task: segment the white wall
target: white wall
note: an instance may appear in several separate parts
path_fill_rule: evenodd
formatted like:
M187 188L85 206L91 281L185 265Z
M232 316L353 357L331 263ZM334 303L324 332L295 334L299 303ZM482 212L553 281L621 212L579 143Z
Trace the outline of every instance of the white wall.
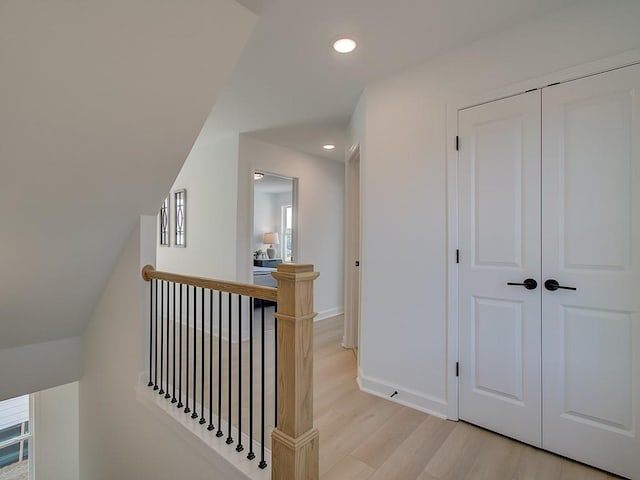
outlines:
M344 178L344 164L318 158L259 140L246 135L241 135L239 153L238 194L238 278L247 282L250 276L252 257L251 239L253 230L249 207L252 200L252 171L257 170L298 178L298 254L297 263L313 263L320 276L315 283L315 308L320 317L342 312L343 306Z
M66 339L0 350L0 400L18 396L78 380L80 376L81 364L81 337L75 337Z
M254 194L254 218L253 241L253 250L261 250L265 251L268 246L263 243L263 234L266 232L275 232L279 231L278 222L276 213L277 209L276 198L275 194L255 191ZM277 249L279 245L273 245Z
M35 447L34 454L34 478L41 480L79 480L79 412L78 382L74 382L39 392L35 394L34 405L33 426Z
M237 183L238 135L232 135L216 142L195 145L173 185L171 192L184 187L187 191L187 206L186 221L187 229L186 248L174 246L174 230L172 224L170 229L171 247L157 247L157 268L164 271L229 280L236 279L236 211ZM173 211L170 218L170 224L174 221ZM171 198L171 209L174 204Z
M341 313L343 308L344 165L284 148L244 135L234 135L217 142L194 148L171 189L187 188L187 248L157 247L157 268L161 270L220 279L252 282L251 276L253 253L257 248L265 249L258 238L252 222L253 188L253 171L257 170L298 179L298 263L314 263L321 276L316 282L315 307L320 317ZM273 220L268 221L268 231L279 231L279 199L274 197L268 204Z
M144 370L146 354L141 350L146 338L144 334L145 284L140 277L140 265L153 262L156 253L146 249L140 252L141 234L137 229L132 234L121 254L83 337L83 373L79 389L80 415L80 478L90 480L139 479L172 480L180 478L195 480L207 480L226 477L214 469L206 458L196 451L153 413L136 400L135 386L140 372ZM142 229L143 245L150 239L153 246L155 217L143 219L145 224Z
M362 335L359 379L364 388L386 396L398 389L395 399L444 416L456 398L449 395L448 382L452 380L451 363L447 363L447 269L453 257L447 246L447 160L447 151L457 132L447 130L447 109L464 97L491 92L499 88L640 47L640 2L626 0L614 2L585 2L575 7L483 41L419 67L367 86L360 114L353 117L352 140L362 139L363 224Z

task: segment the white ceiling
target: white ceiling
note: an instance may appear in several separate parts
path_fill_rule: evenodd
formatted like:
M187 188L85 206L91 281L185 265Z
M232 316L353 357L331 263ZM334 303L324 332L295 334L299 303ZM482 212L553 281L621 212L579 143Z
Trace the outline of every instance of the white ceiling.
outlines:
M257 17L230 0L189 0L151 4L146 0L114 0L93 2L22 0L0 1L0 63L2 71L0 102L0 349L77 336L83 331L124 244L142 214L154 214L176 176L223 83L228 78Z
M530 21L581 0L271 0L241 0L244 4L261 12L261 17L235 71L212 112L201 137L209 139L235 132L248 133L267 141L326 158L343 160L346 126L357 101L367 83L443 54L456 48L524 22ZM339 55L332 51L330 42L338 36L347 34L356 37L360 46L352 55ZM326 142L335 142L337 149L328 153L320 147Z

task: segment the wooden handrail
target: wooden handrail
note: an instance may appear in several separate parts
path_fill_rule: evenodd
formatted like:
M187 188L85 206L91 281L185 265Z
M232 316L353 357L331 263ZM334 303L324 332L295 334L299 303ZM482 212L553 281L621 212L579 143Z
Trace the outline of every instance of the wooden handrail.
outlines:
M187 285L251 297L258 299L276 302L278 299L278 288L260 286L235 282L203 278L160 271L156 271L154 267L150 265L146 265L142 270L142 278L146 281L153 279L169 281L175 283Z

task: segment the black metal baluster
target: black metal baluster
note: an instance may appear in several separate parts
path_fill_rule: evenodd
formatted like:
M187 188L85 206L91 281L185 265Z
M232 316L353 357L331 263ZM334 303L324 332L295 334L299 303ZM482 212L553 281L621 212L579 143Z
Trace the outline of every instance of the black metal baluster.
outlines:
M155 384L152 380L153 366L153 350L154 352L153 343L153 317L154 319L153 310L153 287L154 281L152 278L150 281L150 306L149 304L150 312L149 335L149 379L148 386L151 387Z
M176 393L176 284L174 281L173 286L173 335L172 364L172 398L171 403L176 403L177 401L175 393Z
M249 451L247 457L250 461L255 458L255 454L253 451L253 323L254 299L250 297L249 304Z
M276 315L277 313L277 302L274 307L274 341L275 345L274 350L274 373L275 377L274 382L274 427L277 428L278 424L278 375L278 320Z
M262 300L261 309L261 460L259 464L259 468L263 469L267 467L267 464L265 460L265 315L264 300Z
M218 429L216 433L216 437L223 437L222 424L222 414L221 410L222 402L222 331L222 312L223 296L221 290L218 294L218 365Z
M163 280L161 283L161 294L160 303L161 307L160 330L160 388L158 394L162 395L165 393L163 389L163 380L164 348L164 289L165 283Z
M238 294L238 443L236 449L237 453L244 450L242 443L242 392L242 296Z
M183 307L182 298L183 286L184 285L180 284L179 293L179 360L178 364L179 369L178 398L177 408L181 408L185 405L182 402L182 367L183 333Z
M154 343L154 391L159 389L157 382L158 366L158 319L159 313L158 304L159 300L158 289L158 280L156 280L156 295L155 299L156 301L155 320Z
M209 290L210 293L209 298L209 311L210 315L209 320L210 331L209 336L209 347L210 351L209 360L209 411L210 421L207 429L210 431L214 430L213 417L213 356L214 352L213 347L213 332L214 334L213 320L214 316L213 311L213 290Z
M186 285L186 297L185 301L186 311L186 325L185 364L185 403L184 413L189 413L192 411L189 407L189 336L189 327L190 323L189 321L190 317L189 312L189 287L190 286Z
M201 416L199 424L206 424L205 411L205 324L205 295L204 288L201 288Z
M231 435L232 415L232 297L231 293L228 293L228 436L226 440L227 445L233 443L233 439Z
M192 398L193 412L191 416L192 419L196 419L198 416L196 408L197 392L197 290L195 286L193 286L193 307L194 321L193 344L193 396Z
M165 360L166 374L166 380L165 384L166 392L164 396L165 400L171 398L169 391L169 378L170 370L169 366L170 328L169 329L170 321L170 282L167 281L166 302L166 356Z

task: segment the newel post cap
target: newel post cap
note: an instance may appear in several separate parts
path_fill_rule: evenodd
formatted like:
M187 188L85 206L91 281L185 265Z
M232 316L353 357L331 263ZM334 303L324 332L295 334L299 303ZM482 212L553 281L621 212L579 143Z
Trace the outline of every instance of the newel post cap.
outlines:
M314 271L314 264L286 264L282 263L277 266L277 271L272 273L272 276L278 280L291 281L297 282L304 281L312 281L319 277L320 273Z
M150 281L151 279L151 274L156 271L155 270L154 266L148 264L143 267L142 272L142 278L146 281Z

